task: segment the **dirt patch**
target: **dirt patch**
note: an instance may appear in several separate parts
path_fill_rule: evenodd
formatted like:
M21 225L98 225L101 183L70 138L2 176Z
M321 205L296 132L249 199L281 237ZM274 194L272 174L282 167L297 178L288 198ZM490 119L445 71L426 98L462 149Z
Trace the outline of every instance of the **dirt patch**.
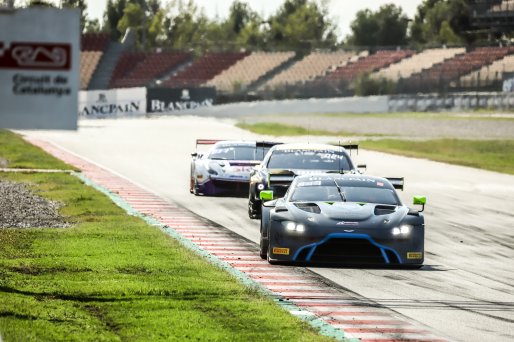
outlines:
M57 211L63 205L57 202L48 200L33 193L25 184L0 180L0 228L28 228L47 227L58 228L71 226Z

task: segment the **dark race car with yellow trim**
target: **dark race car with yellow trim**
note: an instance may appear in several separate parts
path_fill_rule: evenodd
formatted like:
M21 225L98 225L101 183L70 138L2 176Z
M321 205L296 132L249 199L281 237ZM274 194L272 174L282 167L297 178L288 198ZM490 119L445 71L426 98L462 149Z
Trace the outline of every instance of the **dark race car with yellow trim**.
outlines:
M261 211L261 201L259 195L262 190L273 190L275 196L279 197L283 196L294 178L299 175L325 173L359 173L358 168L365 168L365 165L354 166L348 151L358 150L358 145L345 145L339 146L324 144L293 143L295 144L283 144L275 146L270 149L262 162L251 171L250 178L248 209L249 217L255 219L260 217Z
M392 179L395 185L385 178L355 174L335 175L327 174L296 176L284 197L274 200L272 191L262 191L260 194L263 201L261 223L260 256L272 263L288 262L320 264L329 263L344 265L400 266L418 268L422 266L424 259L424 218L422 212L427 198L415 195L413 203L424 206L420 212L403 205L395 189L403 189L403 178Z

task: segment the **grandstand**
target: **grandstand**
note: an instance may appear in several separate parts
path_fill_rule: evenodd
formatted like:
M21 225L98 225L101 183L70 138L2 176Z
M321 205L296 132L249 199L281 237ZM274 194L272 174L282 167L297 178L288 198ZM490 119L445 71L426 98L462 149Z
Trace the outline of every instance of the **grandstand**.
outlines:
M110 42L109 34L95 33L91 34L85 34L81 35L81 44L80 67L80 89L87 89L94 73L102 57Z
M461 54L465 52L465 48L439 48L435 49L427 49L409 57L403 59L397 63L391 65L373 74L374 79L381 77L396 81L402 78L408 78L414 74L422 72L425 69L429 69L436 65L454 57L458 54Z
M483 66L481 69L473 72L460 78L460 84L467 86L487 86L492 84L503 79L503 73L514 73L514 55L509 55L501 59L494 61L492 64Z
M146 57L146 53L138 52L127 52L123 54L118 60L115 67L110 80L109 84L110 88L115 88L116 81L117 82L132 71L135 66L142 62Z
M178 67L187 62L191 59L191 55L187 53L169 53L152 53L137 55L132 55L123 60L123 64L118 71L120 74L118 74L116 79L112 81L112 86L117 88L134 87L138 87L145 86L162 76L171 72ZM121 75L123 69L128 70L123 75ZM123 68L125 64L128 68ZM131 62L134 64L126 64Z
M421 72L413 75L406 81L407 87L429 90L438 86L451 84L450 82L459 80L463 76L471 73L491 64L496 61L501 59L514 52L514 49L509 47L480 47L466 53L456 55L455 57L447 60Z
M514 0L473 0L471 6L471 21L473 26L491 33L502 33L514 30Z
M237 90L240 88L245 89L262 77L290 60L295 56L294 52L255 52L240 60L229 68L222 72L206 83L207 86L214 86L219 91L227 92Z
M349 82L352 81L362 74L375 72L387 67L392 64L400 62L404 58L412 56L415 52L411 50L380 50L366 57L362 57L355 61L347 64L338 68L327 75L322 79L332 81L337 80L341 80Z
M168 87L199 86L207 82L223 71L235 64L235 63L249 55L250 54L245 52L241 53L221 52L217 53L208 53L195 61L188 67L163 82L162 85Z
M262 89L267 87L274 88L286 84L293 84L306 82L320 76L324 76L327 72L347 63L351 58L355 56L354 52L337 51L339 52L314 52L308 55L301 60L297 62L291 67L278 74L270 80L260 87Z

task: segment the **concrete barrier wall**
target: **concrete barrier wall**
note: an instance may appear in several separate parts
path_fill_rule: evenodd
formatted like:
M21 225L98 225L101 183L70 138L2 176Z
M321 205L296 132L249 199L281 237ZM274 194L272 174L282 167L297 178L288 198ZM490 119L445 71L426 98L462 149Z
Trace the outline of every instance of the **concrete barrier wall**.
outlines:
M199 108L191 110L183 110L179 114L196 115L201 115L231 117L250 115L282 114L325 113L383 113L388 112L388 96L372 96L370 97L352 97L340 98L318 99L304 99L282 100L266 101L244 102L219 105L207 108Z

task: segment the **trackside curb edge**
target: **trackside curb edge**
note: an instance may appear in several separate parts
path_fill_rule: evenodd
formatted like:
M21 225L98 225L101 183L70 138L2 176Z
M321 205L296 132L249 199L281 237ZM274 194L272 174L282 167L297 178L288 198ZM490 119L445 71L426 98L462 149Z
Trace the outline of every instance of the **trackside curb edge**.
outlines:
M356 342L360 339L345 337L344 331L333 326L319 318L311 312L301 308L286 299L273 294L263 286L249 277L244 273L236 269L226 262L220 259L208 252L202 249L196 244L168 226L160 222L156 219L142 214L136 210L119 196L113 193L106 188L94 182L81 173L74 172L71 174L83 181L86 185L90 186L106 195L117 205L124 210L130 215L138 217L142 219L147 223L158 228L162 231L176 240L185 247L206 259L211 263L228 272L244 285L257 291L272 299L274 302L293 315L308 323L323 335L334 338L339 341Z

